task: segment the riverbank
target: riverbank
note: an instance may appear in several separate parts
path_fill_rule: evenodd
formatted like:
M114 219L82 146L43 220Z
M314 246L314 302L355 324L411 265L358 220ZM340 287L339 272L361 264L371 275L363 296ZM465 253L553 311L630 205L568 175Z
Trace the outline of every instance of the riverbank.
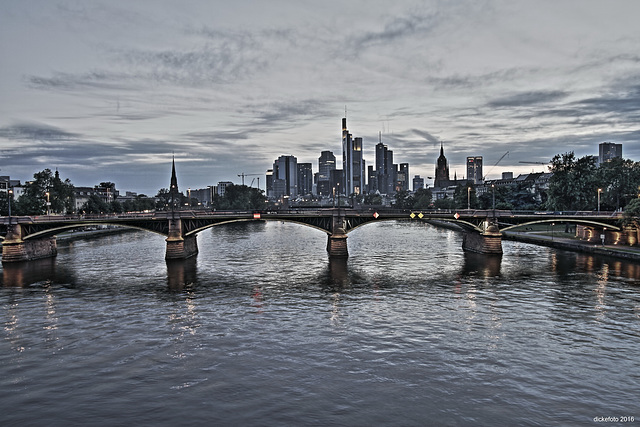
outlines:
M640 247L635 246L633 247L621 245L604 245L577 239L574 237L559 237L566 233L560 232L550 235L546 232L525 232L503 231L502 236L503 240L509 240L551 247L558 249L588 253L618 258L640 262ZM443 221L425 221L434 226L464 232L464 230L456 224ZM564 228L564 224L560 227Z
M528 243L547 246L559 249L590 253L640 262L640 248L620 245L604 245L571 238L558 237L556 234L551 236L539 233L511 232L502 232L502 238L505 240L519 241L524 243Z

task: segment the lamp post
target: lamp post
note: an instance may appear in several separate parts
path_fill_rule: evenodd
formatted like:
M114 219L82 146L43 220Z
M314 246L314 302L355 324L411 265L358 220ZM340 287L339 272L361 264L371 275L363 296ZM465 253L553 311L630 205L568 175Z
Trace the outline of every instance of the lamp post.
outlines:
M468 197L468 204L467 209L470 210L470 195L471 187L467 187Z
M493 209L493 216L495 219L495 184L492 184L492 189Z
M11 200L13 196L13 191L14 190L10 189L8 191L8 211L9 221L9 225L11 225Z
M600 212L600 205L601 195L602 189L599 188L597 193L598 199L597 197L598 203L598 215Z
M47 216L51 215L50 214L50 205L51 207L50 198L50 193L48 192L45 193L47 200Z

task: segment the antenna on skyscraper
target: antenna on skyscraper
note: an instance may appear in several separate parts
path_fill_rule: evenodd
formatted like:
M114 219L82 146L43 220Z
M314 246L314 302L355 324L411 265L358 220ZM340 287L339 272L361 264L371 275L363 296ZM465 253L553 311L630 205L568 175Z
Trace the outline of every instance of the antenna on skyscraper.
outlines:
M345 118L347 118L347 107L345 104Z
M379 131L379 143L381 143L381 131Z

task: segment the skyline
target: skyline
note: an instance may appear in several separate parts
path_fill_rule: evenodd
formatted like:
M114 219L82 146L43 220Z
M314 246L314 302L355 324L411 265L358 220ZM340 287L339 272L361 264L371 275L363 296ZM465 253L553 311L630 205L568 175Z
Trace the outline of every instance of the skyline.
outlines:
M498 178L502 172L527 173L547 168L522 165L520 161L548 162L554 155L573 150L577 156L597 155L599 142L623 143L623 158L640 159L640 55L636 53L640 32L634 20L640 11L640 3L632 1L575 1L515 3L504 1L311 2L273 2L142 1L0 1L0 100L0 173L24 180L45 168L55 169L78 186L92 186L101 181L114 181L119 189L152 195L169 185L171 158L175 152L180 187L203 188L221 181L240 182L239 174L264 173L280 155L293 155L316 166L321 151L332 150L341 161L341 122L346 107L349 132L363 138L364 158L372 166L379 132L397 161L410 163L410 175L433 176L442 140L452 175L466 175L466 156L482 156L486 172L509 150L508 154L487 178Z

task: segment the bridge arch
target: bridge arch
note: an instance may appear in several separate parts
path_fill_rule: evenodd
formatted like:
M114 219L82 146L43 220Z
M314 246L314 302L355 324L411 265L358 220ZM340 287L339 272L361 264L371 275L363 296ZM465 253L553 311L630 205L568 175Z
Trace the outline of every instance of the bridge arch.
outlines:
M226 224L242 222L258 222L262 221L275 222L284 222L291 223L308 227L321 231L328 235L332 233L327 229L322 226L303 221L286 218L273 218L265 217L258 219L230 219L222 221L205 224L189 230L189 231L184 233L185 237L199 233L207 229Z
M94 222L88 222L80 224L70 224L31 233L30 233L23 237L23 240L31 240L55 236L61 232L82 228L89 226L96 226L111 225L123 228L139 230L155 233L167 237L167 234L165 234L160 231L138 226L126 224L116 223Z
M622 231L622 229L618 226L606 223L590 220L581 219L575 218L559 218L547 218L518 224L510 225L499 230L504 231L508 231L512 229L521 227L529 225L540 224L563 223L578 224L582 224L599 228L603 228L609 229L615 231Z

